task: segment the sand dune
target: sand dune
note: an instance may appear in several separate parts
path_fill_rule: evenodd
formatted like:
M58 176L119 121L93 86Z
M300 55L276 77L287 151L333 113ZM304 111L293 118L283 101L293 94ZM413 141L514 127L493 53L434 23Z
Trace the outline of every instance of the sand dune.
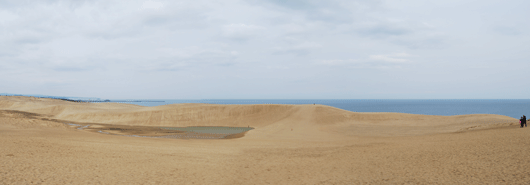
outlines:
M526 170L530 162L518 156L529 152L528 129L519 129L517 119L499 115L485 115L435 116L394 113L357 113L322 105L241 105L179 104L149 107L115 103L79 103L48 99L24 97L0 97L0 184L35 183L98 183L113 184L117 183L190 184L341 184L364 183L390 184L403 183L421 184L486 183L529 183L530 179ZM126 126L161 126L170 127L203 126L255 127L238 139L215 140L198 140L125 137L101 134L70 128L62 122L121 125Z
M321 132L330 132L348 135L375 135L379 136L390 135L416 135L462 131L468 129L479 129L500 126L515 122L514 118L498 115L433 116L396 113L357 113L323 105L227 105L205 104L177 104L153 107L147 107L116 103L77 103L58 100L17 97L4 98L3 102L0 106L0 109L25 111L40 114L46 117L68 121L92 123L99 123L123 125L154 126L221 126L244 127L248 126L259 128L254 132L268 134L274 130L297 130Z

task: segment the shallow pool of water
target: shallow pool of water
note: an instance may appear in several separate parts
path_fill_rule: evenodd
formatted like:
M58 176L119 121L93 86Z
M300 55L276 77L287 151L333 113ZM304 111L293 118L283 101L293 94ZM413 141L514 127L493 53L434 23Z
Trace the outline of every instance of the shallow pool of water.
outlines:
M189 132L203 133L214 134L235 134L244 132L254 129L251 127L209 127L205 126L203 127L160 127L161 129L170 130L175 130Z

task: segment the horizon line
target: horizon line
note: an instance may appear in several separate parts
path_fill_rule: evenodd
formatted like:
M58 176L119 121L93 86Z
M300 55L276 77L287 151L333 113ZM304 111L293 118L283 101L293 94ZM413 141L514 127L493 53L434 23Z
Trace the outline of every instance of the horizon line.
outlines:
M20 94L4 93L0 93L0 96L17 96L28 97L47 98L51 98L55 99L60 98L73 98L96 99L119 100L530 100L530 98L358 98L360 99L354 98L306 98L302 99L284 98L244 98L240 99L228 98L211 98L189 99L179 99L163 98L165 99L155 98L152 99L148 98L137 98L139 99L131 98L126 98L122 99L118 98L108 98L86 97L63 96L43 95L34 95Z

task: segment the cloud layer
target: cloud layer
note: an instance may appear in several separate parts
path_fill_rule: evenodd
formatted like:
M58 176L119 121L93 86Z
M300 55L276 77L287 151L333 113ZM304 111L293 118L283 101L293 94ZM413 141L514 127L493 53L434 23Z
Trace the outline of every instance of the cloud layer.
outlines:
M183 99L206 98L468 98L529 98L530 83L526 78L526 69L530 69L530 32L528 8L530 1L451 1L429 2L412 0L398 1L339 0L325 1L279 0L257 1L251 0L245 1L233 0L221 1L95 0L73 1L64 0L30 1L0 0L0 92L12 93L43 94L62 96L80 96L110 98L162 98Z

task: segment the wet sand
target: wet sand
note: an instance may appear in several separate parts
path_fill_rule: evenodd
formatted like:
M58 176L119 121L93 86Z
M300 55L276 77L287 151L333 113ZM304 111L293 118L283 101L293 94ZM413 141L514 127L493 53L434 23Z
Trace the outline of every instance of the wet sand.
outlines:
M243 184L530 184L530 157L530 130L526 128L520 129L518 119L497 115L432 116L392 113L357 113L320 105L230 105L184 104L149 107L112 103L76 103L57 100L20 97L0 97L0 174L0 184ZM256 128L235 139L183 139L128 137L96 133L89 130L72 128L61 121L88 124L98 124L115 128L210 126L247 127Z

